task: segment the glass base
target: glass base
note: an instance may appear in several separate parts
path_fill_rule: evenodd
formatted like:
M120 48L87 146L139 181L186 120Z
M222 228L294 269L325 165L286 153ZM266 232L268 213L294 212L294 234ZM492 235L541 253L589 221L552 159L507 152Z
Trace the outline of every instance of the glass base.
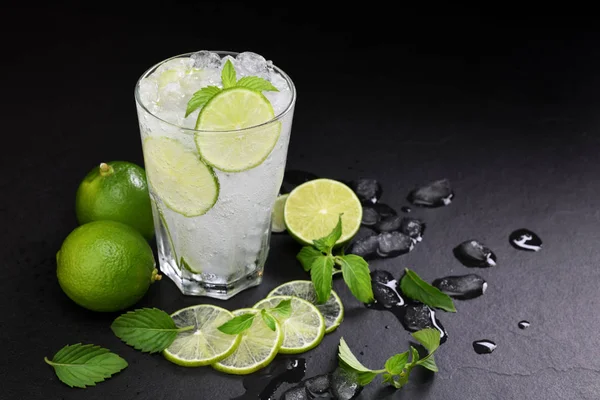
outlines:
M208 281L203 278L202 274L194 274L184 270L180 270L178 266L173 264L165 259L160 259L160 268L162 273L170 278L177 286L184 295L201 296L205 296L225 300L229 299L242 291L251 287L257 286L262 282L263 272L263 268L252 268L247 274L227 283L217 283Z

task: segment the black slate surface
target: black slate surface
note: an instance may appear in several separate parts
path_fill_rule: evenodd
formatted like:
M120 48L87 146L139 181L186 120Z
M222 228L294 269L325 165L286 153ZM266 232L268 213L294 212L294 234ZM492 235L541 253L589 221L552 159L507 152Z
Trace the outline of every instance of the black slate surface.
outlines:
M600 64L599 35L585 28L587 20L580 17L526 18L496 21L490 18L390 15L378 8L356 10L347 18L332 10L285 6L191 5L164 3L160 10L149 5L130 10L90 4L84 8L15 8L6 16L3 64L3 146L0 181L0 259L3 265L0 286L2 313L0 372L2 399L228 399L243 393L241 378L218 373L209 368L187 369L169 363L159 355L142 354L120 342L108 327L117 314L93 314L75 305L61 292L55 277L55 252L75 225L74 193L85 172L102 161L121 160L143 163L132 90L136 80L150 65L174 54L201 49L252 50L272 59L292 77L299 91L287 166L339 179L377 178L384 187L383 201L399 210L413 186L435 179L449 178L456 194L452 205L438 209L414 209L410 215L424 220L428 226L423 241L408 255L370 263L399 275L404 267L412 268L428 281L447 275L478 273L490 284L484 296L468 301L456 301L457 314L438 313L450 337L436 355L440 371L434 376L422 376L397 393L375 381L365 389L360 399L600 399L598 333L599 240ZM307 355L307 377L327 372L336 366L336 347L342 335L366 365L379 368L389 355L405 350L410 338L392 314L365 309L337 279L334 286L346 306L345 323ZM299 247L287 235L274 235L263 284L226 302L183 296L168 279L154 285L138 306L154 306L170 312L202 301L233 309L252 305L279 283L307 277L293 257ZM120 354L131 364L123 373L84 391L63 386L43 360L65 345L79 342L99 344ZM479 239L497 254L498 266L474 271L463 266L452 256L453 247L467 239ZM540 235L545 245L539 253L519 251L509 245L508 234L523 226ZM472 348L473 340L490 339L499 345L492 355L477 355ZM527 330L517 328L522 319L532 322Z

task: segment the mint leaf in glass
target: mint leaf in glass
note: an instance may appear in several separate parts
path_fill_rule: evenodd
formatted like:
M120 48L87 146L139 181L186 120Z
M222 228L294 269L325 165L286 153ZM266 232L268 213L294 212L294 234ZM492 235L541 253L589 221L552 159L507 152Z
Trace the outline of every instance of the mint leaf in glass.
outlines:
M203 106L213 97L221 91L220 87L212 86L206 86L194 93L191 98L188 102L186 110L185 117L189 116L192 112L199 108Z
M413 271L412 271L407 268L405 270L405 274L400 283L401 291L408 297L412 299L417 300L431 307L441 309L450 312L456 312L456 309L451 298L447 295L423 280Z
M84 388L88 386L95 386L96 383L101 382L127 367L128 363L124 359L104 348L90 344L85 345L79 344L65 346L55 354L51 361L45 356L44 361L48 364L53 367L57 376L62 382L71 387L75 387Z
M223 88L227 88L236 86L237 79L236 77L236 73L235 69L231 60L227 60L222 70L221 75L222 82Z
M253 76L247 76L239 79L236 84L237 87L244 87L252 90L259 91L280 91L275 87L267 80L259 77Z

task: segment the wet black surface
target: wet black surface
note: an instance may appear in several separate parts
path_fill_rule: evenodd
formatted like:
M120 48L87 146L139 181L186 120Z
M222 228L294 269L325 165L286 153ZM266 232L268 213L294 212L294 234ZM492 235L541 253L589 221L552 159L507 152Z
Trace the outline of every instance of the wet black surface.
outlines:
M597 22L580 17L548 17L495 20L481 17L418 17L362 7L347 17L308 7L289 9L284 4L208 6L165 3L157 10L147 3L131 10L90 2L88 10L38 9L24 3L21 10L6 13L4 52L9 61L2 63L4 114L0 212L2 273L0 300L3 307L1 338L4 351L0 364L3 399L229 399L244 394L243 377L229 376L207 368L188 369L171 364L160 355L143 354L118 341L108 327L117 314L96 314L77 307L61 292L55 277L55 252L76 223L73 198L78 184L90 168L107 159L143 163L133 96L134 82L149 66L172 55L204 48L258 51L291 75L299 91L287 167L346 180L373 176L385 189L380 201L398 210L407 205L406 196L415 186L448 177L456 194L450 206L435 208L412 207L411 215L427 223L426 236L408 255L371 261L372 267L394 271L397 276L408 266L429 282L440 277L474 272L453 258L452 249L463 240L476 237L496 252L499 262L496 267L475 270L490 284L485 296L456 303L457 314L438 312L450 337L435 355L440 372L415 379L399 392L382 386L379 378L364 389L359 399L443 399L447 400L562 399L600 399L599 301L597 290L600 279L599 225L600 83L600 34L584 31ZM381 368L390 355L409 349L411 338L392 313L370 311L352 297L338 276L333 285L347 308L343 324L306 355L306 378L335 370L338 339L343 338L366 366ZM182 296L168 279L155 284L138 306L157 307L169 312L198 303L212 303L232 309L250 306L282 282L308 277L294 258L299 246L286 235L274 236L262 286L247 291L227 302ZM68 344L81 342L102 345L122 355L130 366L118 375L87 390L71 389L60 383L43 359ZM544 239L542 252L519 251L508 244L509 233L524 226ZM477 355L471 344L484 337L500 345L491 355ZM516 323L526 318L533 325L521 331ZM365 30L365 20L378 21L377 27ZM277 391L278 396L291 387L284 383ZM393 52L402 62L386 58Z

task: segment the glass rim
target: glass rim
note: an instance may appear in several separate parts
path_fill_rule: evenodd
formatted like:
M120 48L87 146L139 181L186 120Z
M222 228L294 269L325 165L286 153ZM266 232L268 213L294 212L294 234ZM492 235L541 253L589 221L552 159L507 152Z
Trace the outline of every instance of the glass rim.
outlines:
M147 113L161 122L178 129L191 132L216 133L223 133L242 132L251 130L268 125L280 120L288 114L292 109L296 100L296 90L293 82L289 76L280 68L273 64L273 69L283 77L287 82L292 96L285 109L271 119L263 123L239 129L231 130L201 130L192 128L188 128L168 121L158 116L147 108L142 101L140 97L140 86L142 79L147 77L163 64L171 60L178 58L188 57L196 52L187 52L170 57L155 64L145 71L138 79L135 86L134 95L137 104ZM240 52L213 50L207 50L223 56L229 55L233 57L237 56Z

